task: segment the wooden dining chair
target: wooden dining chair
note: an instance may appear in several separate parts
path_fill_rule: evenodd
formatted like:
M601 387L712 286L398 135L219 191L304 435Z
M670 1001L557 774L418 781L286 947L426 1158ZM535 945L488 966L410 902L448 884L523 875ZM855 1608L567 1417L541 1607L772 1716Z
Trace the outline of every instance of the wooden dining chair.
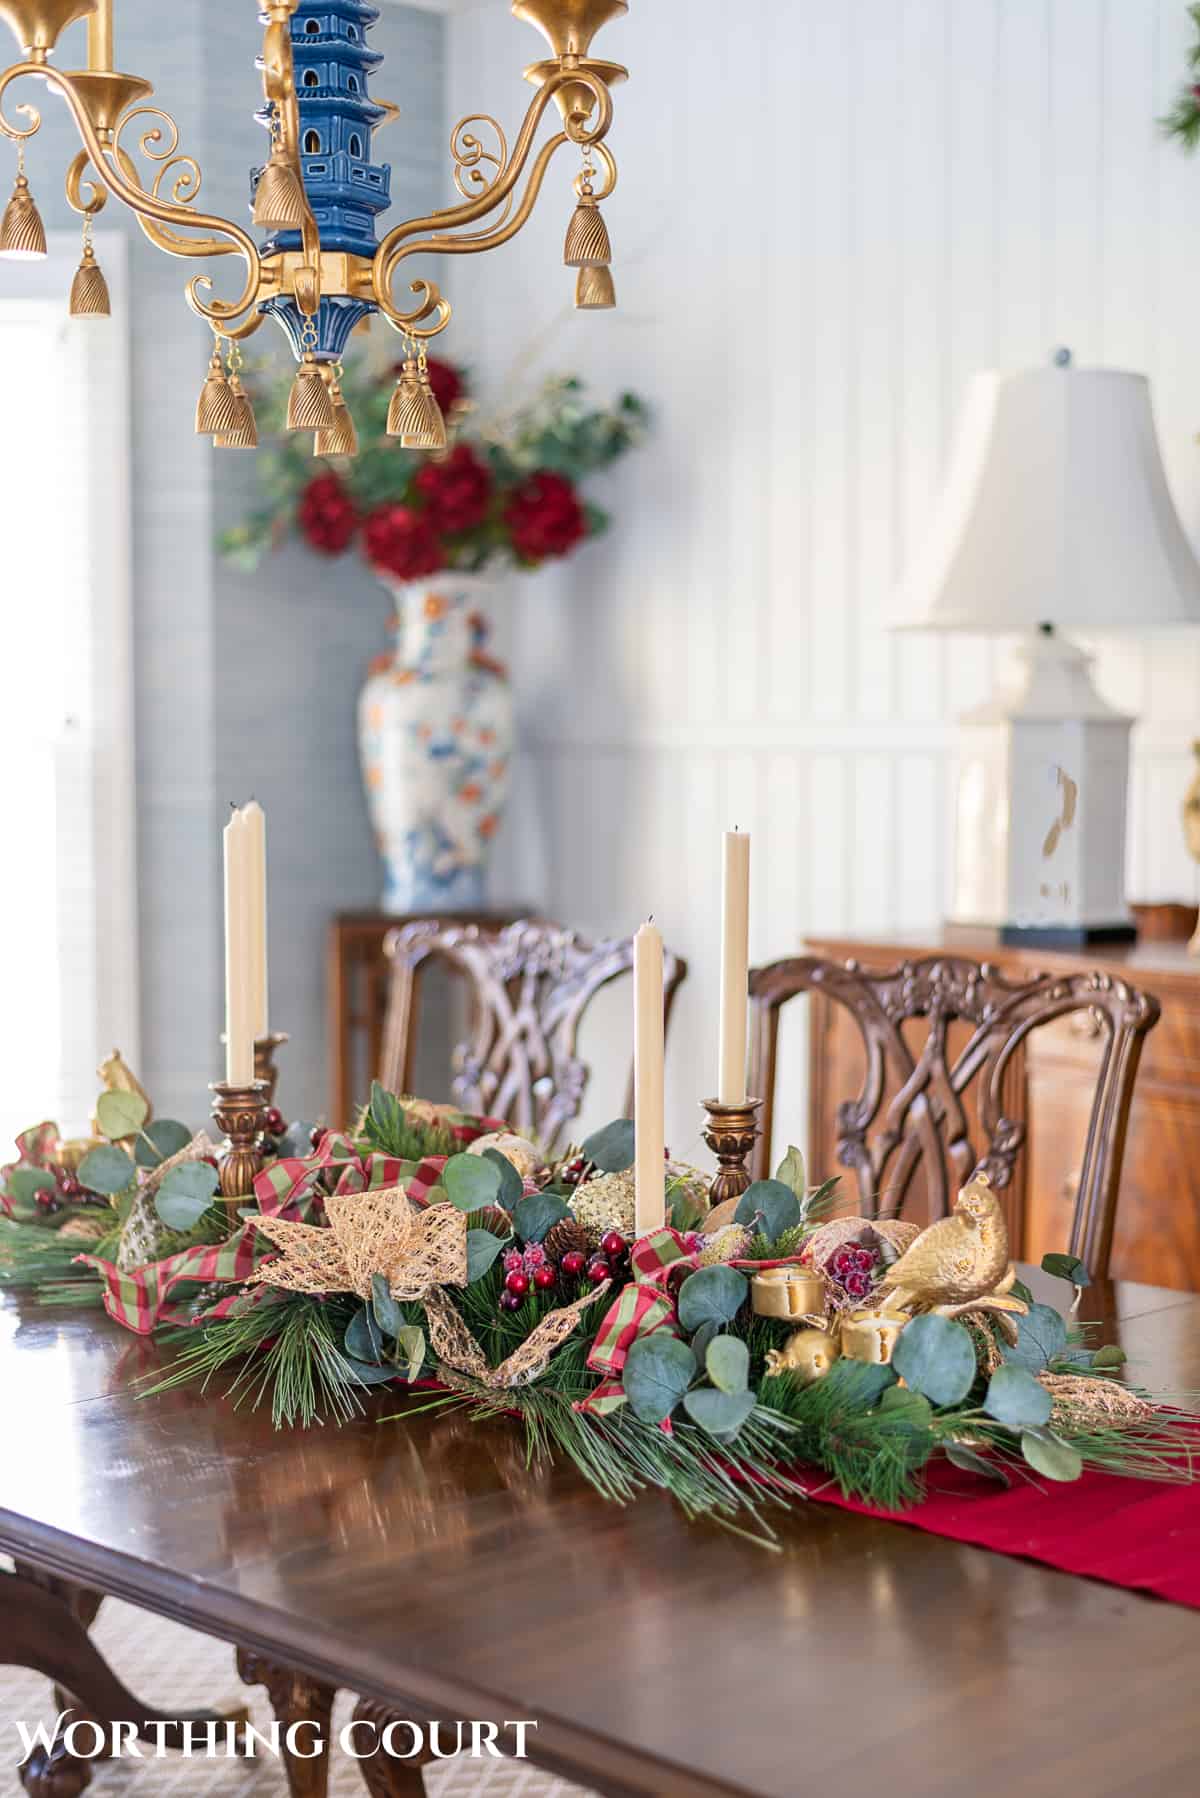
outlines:
M435 956L467 981L471 1019L470 1035L453 1051L452 1098L466 1111L503 1118L551 1150L580 1111L591 1071L578 1052L579 1031L587 1009L604 987L633 970L633 939L591 941L576 932L546 921L524 920L495 931L427 919L397 928L384 946L392 971L379 1080L393 1091L410 1090L417 1024L416 976L422 964ZM664 955L665 1024L687 971L686 961L667 950ZM626 1111L630 1112L631 1090L626 1093Z
M1070 1249L1100 1278L1108 1272L1129 1111L1144 1038L1161 1014L1158 1000L1105 973L1037 974L1024 981L1011 979L989 964L943 953L907 961L885 971L806 955L751 970L752 1091L764 1098L763 1127L755 1168L760 1174L770 1166L781 1007L800 994L818 994L848 1011L860 1034L866 1067L860 1092L837 1105L837 1160L856 1175L860 1210L864 1216L894 1217L900 1214L919 1168L923 1175L930 1219L946 1214L955 1193L976 1170L986 1172L997 1187L1008 1186L1028 1127L1012 1114L1014 1058L1032 1032L1066 1015L1088 1013L1102 1049L1075 1201ZM973 1141L966 1098L972 1088L980 1141Z

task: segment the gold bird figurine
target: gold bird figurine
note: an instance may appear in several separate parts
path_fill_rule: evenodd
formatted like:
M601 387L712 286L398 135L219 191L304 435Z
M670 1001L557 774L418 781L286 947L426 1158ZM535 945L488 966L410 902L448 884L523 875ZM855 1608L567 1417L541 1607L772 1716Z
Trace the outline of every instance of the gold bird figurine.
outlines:
M911 1311L936 1311L949 1317L981 1312L1026 1314L1028 1306L1008 1293L1016 1278L1016 1269L1010 1259L1007 1230L1001 1205L985 1174L978 1174L960 1191L952 1214L926 1228L883 1276L882 1285L889 1295L889 1307ZM1010 1341L1016 1333L1010 1317L997 1316Z
M97 1076L102 1082L104 1091L122 1091L138 1095L146 1102L148 1118L152 1116L150 1097L125 1062L119 1050L114 1048L110 1056L103 1061L97 1071ZM93 1115L92 1123L93 1133L100 1136L98 1121Z

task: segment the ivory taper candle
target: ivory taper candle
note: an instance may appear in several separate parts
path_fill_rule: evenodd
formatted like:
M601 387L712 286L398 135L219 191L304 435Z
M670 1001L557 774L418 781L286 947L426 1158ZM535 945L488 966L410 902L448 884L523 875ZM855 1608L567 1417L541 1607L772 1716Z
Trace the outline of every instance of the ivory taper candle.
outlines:
M246 1085L254 1079L254 1030L249 979L250 931L248 828L244 815L235 809L224 831L225 967L226 991L226 1082L231 1085Z
M638 930L634 942L635 1034L635 1130L636 1134L635 1185L636 1232L639 1236L662 1226L665 1221L664 1026L663 944L661 934L651 921Z
M722 965L720 998L719 1103L728 1106L741 1106L746 1100L746 1065L749 953L749 894L750 836L734 831L724 836L722 931Z
M269 1032L266 877L266 837L265 814L257 801L252 801L241 810L247 833L249 928L249 950L248 973L252 1027L255 1038L265 1038Z

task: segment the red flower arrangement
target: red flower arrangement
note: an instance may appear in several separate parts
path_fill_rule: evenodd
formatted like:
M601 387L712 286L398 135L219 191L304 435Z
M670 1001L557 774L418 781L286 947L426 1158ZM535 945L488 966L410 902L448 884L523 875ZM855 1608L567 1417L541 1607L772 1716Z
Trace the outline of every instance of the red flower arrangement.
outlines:
M308 545L318 552L329 555L339 555L348 548L358 529L359 517L353 502L337 475L330 472L314 478L303 491L297 511L297 524Z
M345 378L343 388L359 428L360 454L313 467L308 440L290 436L260 455L259 467L273 501L224 537L225 551L250 565L294 531L315 553L335 557L355 548L375 571L389 578L410 582L449 568L476 572L505 563L529 569L566 556L607 527L607 516L580 496L582 482L613 463L644 435L647 412L638 398L625 393L611 409L591 409L583 400L581 383L573 379L551 381L501 429L470 431L473 408L464 374L449 363L430 358L428 376L448 425L449 449L436 455L405 450L385 430L395 370L389 365L382 376L359 370Z
M587 535L587 518L572 484L560 475L545 469L534 472L513 494L505 509L504 518L516 553L523 562L536 564L546 559L564 556Z

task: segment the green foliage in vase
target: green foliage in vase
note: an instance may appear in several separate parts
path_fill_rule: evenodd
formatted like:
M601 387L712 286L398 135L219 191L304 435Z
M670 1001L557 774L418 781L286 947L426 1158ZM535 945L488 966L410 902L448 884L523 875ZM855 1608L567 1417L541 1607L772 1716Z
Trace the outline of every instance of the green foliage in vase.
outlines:
M609 516L579 489L645 438L649 411L637 395L623 393L608 407L590 404L582 381L574 377L550 378L526 401L492 416L475 411L462 371L431 357L429 374L446 416L449 448L437 454L407 450L385 430L397 369L395 363L367 355L346 367L341 386L359 433L357 457L313 461L310 434L267 434L285 415L294 365L265 362L246 377L264 438L254 460L258 502L220 540L224 554L248 569L295 534L315 552L332 556L356 551L381 572L406 580L449 568L475 573L499 565L533 568L607 529Z

